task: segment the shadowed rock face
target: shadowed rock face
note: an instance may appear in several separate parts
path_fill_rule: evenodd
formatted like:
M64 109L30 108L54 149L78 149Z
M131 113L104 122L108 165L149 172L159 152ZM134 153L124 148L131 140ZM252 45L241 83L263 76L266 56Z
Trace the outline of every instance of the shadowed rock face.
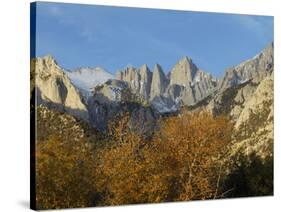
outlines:
M35 77L35 84L37 103L40 104L45 104L52 105L52 107L57 107L57 109L66 111L76 116L85 120L88 120L88 114L86 106L83 102L78 89L75 88L71 82L62 69L58 65L54 59L50 56L45 56L47 57L33 59L32 63L31 68L34 69Z
M142 66L141 67L139 72L140 74L140 95L143 96L144 99L147 100L150 98L150 92L152 80L152 74L150 70L146 64Z
M123 115L127 112L131 113L129 125L132 129L137 132L145 136L150 136L153 132L156 126L156 122L159 116L151 107L142 105L142 102L138 102L134 95L131 91L128 83L120 80L110 80L100 86L95 88L92 95L88 101L88 109L90 118L90 122L93 126L99 130L103 131L107 129L109 123L115 120L115 118Z
M250 118L251 114L256 114L260 112L264 112L268 111L266 115L266 119L268 120L272 118L273 118L273 72L271 75L262 80L260 84L259 84L251 97L248 97L248 101L245 102L244 107L239 116L236 123L235 127L238 128L244 123L248 121Z

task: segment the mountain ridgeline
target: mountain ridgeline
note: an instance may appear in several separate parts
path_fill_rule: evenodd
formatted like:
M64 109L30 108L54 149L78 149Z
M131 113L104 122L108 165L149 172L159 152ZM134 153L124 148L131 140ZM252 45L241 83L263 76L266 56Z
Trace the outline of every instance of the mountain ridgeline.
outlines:
M35 87L37 100L37 104L42 104L52 109L56 109L70 114L86 121L99 130L106 130L108 123L121 113L129 112L133 114L132 123L138 123L145 125L144 123L150 123L148 129L143 131L150 131L155 120L167 113L178 113L182 108L186 107L192 110L197 109L206 109L215 115L224 114L229 115L235 121L239 119L240 113L244 114L243 109L254 93L261 82L273 75L273 42L262 51L254 57L235 66L227 69L224 75L221 79L217 79L207 72L202 70L188 57L184 57L175 64L171 71L166 74L160 65L156 64L152 70L145 64L138 68L132 67L128 67L123 70L118 70L114 76L100 67L94 68L82 68L72 71L66 70L59 66L53 57L49 55L41 58L34 58L32 61L32 70L35 74Z
M184 57L178 62L167 76L160 65L156 64L151 72L147 65L143 65L140 69L129 67L122 71L118 71L116 75L116 79L127 82L130 86L133 92L142 96L144 100L149 101L159 113L172 112L178 110L180 106L187 105L193 105L205 98L209 95L216 89L218 82L217 80L209 74L199 69L190 58Z

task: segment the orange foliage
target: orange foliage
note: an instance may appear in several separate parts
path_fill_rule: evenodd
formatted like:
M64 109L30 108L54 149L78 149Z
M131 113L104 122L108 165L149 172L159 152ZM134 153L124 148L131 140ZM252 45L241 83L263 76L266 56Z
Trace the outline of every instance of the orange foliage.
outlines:
M230 142L231 126L226 118L220 117L214 118L209 114L204 112L195 114L185 113L179 116L168 118L161 123L160 130L151 141L143 141L143 139L130 131L126 124L129 118L125 118L115 125L112 134L113 144L103 149L100 149L96 155L97 168L96 173L98 177L96 183L96 190L104 194L102 200L99 205L112 205L153 202L178 201L184 200L216 198L219 190L221 165L220 161L224 153L227 149L227 144Z
M76 207L82 207L91 206L91 202L95 191L94 186L94 159L90 147L82 140L77 142L70 140L63 141L58 138L54 137L44 141L38 142L36 146L36 199L37 209L69 208Z
M178 117L173 117L169 118L162 123L161 131L156 138L157 147L155 149L157 156L159 156L163 162L163 166L170 166L174 180L177 185L175 192L180 194L173 200L184 200L203 199L216 198L217 195L221 171L221 160L226 152L229 143L231 139L231 131L232 127L226 118L222 117L217 117L215 118L207 112L195 113L192 114L186 112Z
M130 131L128 127L129 117L127 114L124 118L110 127L110 133L112 141L111 145L97 151L96 156L96 162L98 163L96 171L97 178L96 185L97 190L103 194L102 201L98 204L103 205L133 204L135 203L160 202L159 197L165 195L165 193L168 188L162 189L166 186L163 182L158 180L158 176L156 176L155 164L148 158L144 157L144 150L148 150L145 145L148 141L144 141L141 137Z
M214 117L207 112L193 113L184 112L178 116L166 118L159 123L159 129L150 140L145 140L140 136L136 134L127 126L130 118L129 114L111 125L107 135L98 141L94 139L91 143L81 138L78 142L74 139L64 139L60 137L51 137L36 143L36 202L39 209L82 207L98 205L113 205L143 203L151 203L215 198L219 197L221 181L222 163L230 141L232 126L225 117ZM104 145L96 145L102 143Z

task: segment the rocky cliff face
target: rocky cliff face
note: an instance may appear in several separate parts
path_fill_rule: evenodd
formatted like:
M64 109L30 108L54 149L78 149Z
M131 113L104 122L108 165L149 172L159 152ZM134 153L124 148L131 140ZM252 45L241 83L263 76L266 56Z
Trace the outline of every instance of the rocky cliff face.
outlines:
M190 58L185 57L177 63L172 70L166 75L160 65L156 63L152 74L147 66L148 65L143 65L139 70L135 68L128 68L123 71L118 71L116 75L117 79L128 82L133 91L149 102L160 112L173 112L183 105L193 105L210 95L217 87L217 79L214 78L209 74L197 68Z
M128 67L123 71L125 72L118 72L116 75L116 79L124 81L129 82L129 84L131 88L134 92L139 93L140 87L140 79L141 79L140 75L139 70L133 67Z
M250 118L251 114L255 114L260 113L260 112L265 113L266 120L273 118L273 73L272 71L271 75L262 80L260 84L257 87L252 96L247 99L249 100L245 102L243 109L240 114L236 122L235 128L238 129L243 123L247 122Z
M267 47L260 53L253 58L243 62L240 64L227 70L225 75L221 82L220 86L220 89L225 89L234 85L240 84L250 80L255 83L259 83L262 80L267 76L270 75L270 70L272 70L273 65L274 61L273 56L273 49L274 47L272 42L268 47Z
M263 158L269 156L273 156L273 121L274 117L273 102L273 73L262 80L256 89L251 97L245 103L243 109L239 115L235 124L235 138L234 142L237 149L241 149L245 154L250 154L253 152Z
M172 70L170 76L170 86L175 85L183 86L181 94L184 105L191 105L195 104L205 98L213 92L216 88L217 84L217 80L207 73L199 69L193 62L190 58L185 57L177 63Z
M88 101L88 108L90 117L90 121L94 127L102 131L106 130L109 123L113 121L118 117L123 115L127 112L131 114L130 119L130 128L134 129L136 132L140 133L145 136L150 136L156 126L156 122L159 116L152 108L148 106L143 104L142 99L138 98L131 90L130 86L127 82L119 80L109 80L101 86L96 87L93 91L92 95Z
M273 44L271 44L260 53L254 57L238 65L233 68L227 69L217 91L213 95L213 97L207 108L215 114L230 114L232 118L236 120L245 106L246 102L250 99L256 90L260 82L272 74L274 65L273 56Z
M146 100L148 100L150 97L152 78L152 74L150 70L146 64L140 67L140 95Z
M53 57L49 56L45 56L47 57L33 59L32 63L31 68L34 69L35 77L35 86L36 92L37 104L44 104L54 108L68 112L73 115L88 121L88 112L86 106L81 97L78 89L72 84L70 80L66 75L63 70L56 62Z
M98 129L103 131L106 130L108 122L113 119L114 116L121 110L122 110L120 102L122 101L122 91L128 88L128 84L123 81L115 80L110 80L104 84L95 88L93 91L92 95L88 100L88 106L90 121L94 127Z
M190 58L186 57L184 57L175 65L171 72L170 77L170 84L172 85L174 84L186 86L190 86L190 83L194 81L193 80L198 69L197 67Z
M133 67L129 67L127 68L123 71L117 71L116 75L116 79L128 82L130 87L134 93L139 94L146 100L148 100L150 96L150 92L152 80L152 74L147 65L145 64L141 66L139 70Z
M164 93L169 83L167 78L165 74L162 69L162 67L158 64L156 64L153 70L152 80L151 87L150 98L152 101L155 97L160 96Z

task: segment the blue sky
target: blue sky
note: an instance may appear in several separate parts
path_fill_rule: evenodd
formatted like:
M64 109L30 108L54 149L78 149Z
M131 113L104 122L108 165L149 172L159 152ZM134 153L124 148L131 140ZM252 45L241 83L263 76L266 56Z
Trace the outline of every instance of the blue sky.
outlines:
M218 77L223 75L225 69L252 57L273 41L273 17L267 16L256 16L195 12L117 7L111 7L88 5L38 2L37 6L36 39L36 56L53 55L61 66L67 69L73 69L86 66L93 67L100 66L112 73L129 65L138 67L145 63L152 69L155 63L160 63L166 73L184 56L190 56L198 67Z

